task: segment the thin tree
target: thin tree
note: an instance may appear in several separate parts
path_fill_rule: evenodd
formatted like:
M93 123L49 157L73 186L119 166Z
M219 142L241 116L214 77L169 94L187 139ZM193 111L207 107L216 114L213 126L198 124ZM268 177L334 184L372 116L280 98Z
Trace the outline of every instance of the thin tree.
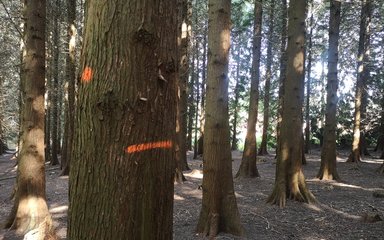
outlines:
M307 75L306 88L306 90L305 119L306 124L305 129L305 153L309 153L310 149L311 142L310 141L310 107L311 85L311 80L312 58L313 44L312 37L313 39L314 19L314 12L313 14L314 8L314 1L312 0L310 2L310 18L309 23L310 31L308 37L308 45L306 49L307 49L308 55L307 53L308 59L306 71Z
M190 22L189 5L188 0L178 0L180 5L179 11L178 22L178 51L179 63L178 86L178 96L177 115L176 130L177 140L175 145L176 155L176 166L175 181L179 183L186 180L182 172L184 170L189 170L187 162L187 157L186 136L187 124L186 126L187 106L187 95L186 90L188 79L189 73L189 69L188 60L189 54L188 50L189 44L189 34Z
M358 56L357 63L357 79L355 93L355 105L354 120L353 135L352 150L347 161L348 162L357 162L361 161L361 142L362 138L361 133L361 121L364 114L364 99L366 94L365 91L366 84L369 73L367 66L369 59L370 28L371 17L372 13L372 5L371 0L361 0L362 5L361 12L360 28L359 39Z
M121 0L111 1L91 0L86 3L86 19L81 66L80 84L76 112L75 133L71 163L68 239L172 239L174 173L175 169L174 143L176 123L177 85L178 64L177 47L177 8L164 6L177 6L177 0L135 0L131 1Z
M287 59L286 47L287 43L287 20L288 16L287 5L287 0L281 0L282 7L281 12L281 40L280 51L281 55L280 60L279 82L278 105L276 133L277 142L277 146L279 145L280 131L282 118L284 85L286 77ZM277 153L278 148L276 148L276 152ZM277 154L276 154L276 158L277 158Z
M59 12L61 11L60 6L61 5L60 0L56 0L53 4L54 4L52 18L53 16L53 40L52 51L53 55L52 64L52 78L47 81L52 81L51 86L52 86L51 91L52 100L51 105L51 130L50 128L51 134L51 139L52 143L51 148L51 158L50 165L59 165L58 156L58 148L59 143L58 139L59 117L59 111L58 107L59 101L59 67L60 35Z
M75 106L76 64L76 37L77 33L76 22L76 0L67 0L66 3L67 10L68 38L68 53L66 57L66 85L65 89L67 93L67 98L65 102L65 116L64 139L61 159L62 175L68 175L70 169L71 155L73 143L74 133L74 120Z
M23 38L24 42L24 49L21 68L22 79L21 90L23 105L22 103L21 130L21 145L20 154L18 159L17 184L14 204L6 224L7 228L15 229L17 233L24 234L31 230L38 228L41 230L40 235L47 234L52 228L52 222L46 201L45 184L45 166L44 143L44 117L45 113L44 104L45 80L45 25L46 4L45 0L31 1L23 1L24 7L24 34ZM40 236L42 240L44 236Z
M324 180L340 180L337 170L336 165L336 122L337 124L336 116L338 101L337 91L339 82L338 77L338 49L340 22L341 2L336 0L331 0L330 10L329 31L328 63L327 86L327 100L325 122L323 143L321 157L321 165L317 177Z
M240 218L233 186L232 171L228 109L228 68L230 41L230 28L231 22L230 20L231 0L209 0L208 4L209 8L208 43L208 67L206 101L206 116L204 140L204 151L203 155L204 161L203 193L202 206L199 219L197 226L197 232L201 233L205 236L208 235L212 238L216 236L218 232L226 232L238 235L243 235L243 229L240 222Z
M258 155L269 155L267 147L268 137L269 120L270 110L270 92L272 76L273 52L273 46L274 24L275 2L275 0L271 0L268 17L269 21L267 37L268 42L267 47L266 73L265 76L264 99L264 107L263 126L262 139L259 150Z
M245 141L244 149L242 157L242 161L239 169L235 177L258 177L260 176L256 165L257 157L256 128L258 113L259 90L260 72L261 44L262 16L262 0L258 0L260 1L255 1L254 8L253 38L252 53L251 83L249 108L248 112L247 131Z
M306 186L305 178L301 168L302 164L302 151L304 151L302 141L302 109L304 90L304 55L305 33L306 0L299 0L295 1L290 1L289 6L288 38L287 55L288 60L287 64L286 77L283 99L283 108L279 142L277 155L276 178L274 188L272 194L268 197L268 202L284 207L286 203L287 198L305 202L310 202L314 201L314 197Z

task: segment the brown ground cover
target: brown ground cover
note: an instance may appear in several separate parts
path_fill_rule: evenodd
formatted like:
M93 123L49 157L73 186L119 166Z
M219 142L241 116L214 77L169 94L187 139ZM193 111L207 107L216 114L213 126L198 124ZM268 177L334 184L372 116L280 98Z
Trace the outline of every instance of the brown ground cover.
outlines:
M320 181L314 178L320 166L320 152L315 150L307 156L308 163L303 169L310 189L317 199L318 203L310 205L291 201L287 201L287 207L283 209L267 204L266 200L272 189L274 178L276 163L273 155L261 157L258 162L258 167L261 177L254 179L235 179L234 183L241 219L246 232L246 236L239 238L221 233L216 239L257 239L263 240L288 239L316 240L363 239L384 239L384 221L374 221L380 218L384 220L384 199L377 194L384 190L384 176L375 172L383 161L376 158L364 158L362 163L356 164L346 163L347 152L340 154L338 160L338 171L343 181L341 183L330 181ZM174 240L202 239L195 232L201 204L202 191L199 187L202 181L201 159L189 159L192 170L185 173L188 182L175 185L174 216ZM57 167L47 167L47 198L51 213L54 219L57 233L61 238L65 240L66 230L67 213L68 177L59 177L60 171ZM16 170L14 166L14 160L10 160L11 154L0 156L0 220L4 220L12 207L12 202L10 198L15 180ZM240 164L241 158L241 152L233 152L233 169L235 174ZM15 237L12 231L0 230L0 239L22 239L22 237Z

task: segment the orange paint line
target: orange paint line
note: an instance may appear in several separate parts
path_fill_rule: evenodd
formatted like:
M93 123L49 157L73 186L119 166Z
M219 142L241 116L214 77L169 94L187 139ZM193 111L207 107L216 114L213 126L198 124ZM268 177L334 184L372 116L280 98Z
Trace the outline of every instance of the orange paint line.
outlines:
M158 141L160 142L145 143L132 145L127 147L125 151L128 153L140 152L143 151L152 149L161 148L167 149L168 148L172 148L173 144L172 141Z
M83 71L81 79L82 81L87 83L91 81L93 73L91 68L89 67L85 67L85 69Z

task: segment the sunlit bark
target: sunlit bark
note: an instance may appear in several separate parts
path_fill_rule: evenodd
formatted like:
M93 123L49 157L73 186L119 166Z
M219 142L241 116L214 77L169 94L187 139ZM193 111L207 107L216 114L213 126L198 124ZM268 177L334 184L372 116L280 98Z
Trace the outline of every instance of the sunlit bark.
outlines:
M247 131L241 165L235 177L258 177L260 176L256 165L257 157L256 128L258 113L259 92L260 70L261 46L261 38L262 16L262 0L258 1L255 1L254 10L254 21L253 36L252 59L251 80L250 101L249 105L247 127Z
M218 232L226 232L238 235L243 235L243 229L240 222L240 218L235 195L232 176L232 163L229 136L230 138L228 111L228 68L230 41L230 16L231 0L210 0L208 4L209 8L208 47L208 68L207 83L206 106L206 117L204 139L204 151L203 155L204 161L204 174L202 186L203 192L202 206L196 231L204 236L209 235L211 239L216 236Z
M289 2L288 42L287 51L287 58L288 58L285 83L283 109L280 136L277 154L276 179L272 194L268 197L268 202L284 207L286 203L287 198L305 202L310 202L314 201L314 197L307 188L304 175L302 171L302 154L303 150L302 137L302 109L304 90L304 55L305 33L306 0L298 0Z
M372 5L371 0L362 0L361 18L360 22L359 45L358 49L357 70L357 78L355 94L355 107L354 120L353 135L352 150L348 158L348 162L359 162L361 159L361 127L362 117L364 114L364 106L365 88L367 80L369 76L369 72L367 66L369 59L370 30L370 26L372 11Z
M326 180L340 180L336 167L336 116L338 101L337 91L339 82L338 79L338 47L339 37L340 19L341 3L336 0L331 0L329 27L329 37L328 60L327 90L327 98L326 113L323 144L321 156L321 166L317 177Z

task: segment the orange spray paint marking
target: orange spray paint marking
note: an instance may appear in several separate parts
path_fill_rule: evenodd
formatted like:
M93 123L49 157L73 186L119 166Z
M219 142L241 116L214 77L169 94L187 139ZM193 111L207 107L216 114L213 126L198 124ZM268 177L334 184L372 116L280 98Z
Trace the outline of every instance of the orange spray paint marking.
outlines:
M145 143L132 145L128 147L127 147L125 151L128 153L140 152L143 151L158 148L165 148L163 149L172 148L172 145L173 147L172 141L158 141L160 142Z
M87 83L91 81L92 75L93 73L91 68L89 67L85 67L85 69L83 71L81 79L83 82Z

